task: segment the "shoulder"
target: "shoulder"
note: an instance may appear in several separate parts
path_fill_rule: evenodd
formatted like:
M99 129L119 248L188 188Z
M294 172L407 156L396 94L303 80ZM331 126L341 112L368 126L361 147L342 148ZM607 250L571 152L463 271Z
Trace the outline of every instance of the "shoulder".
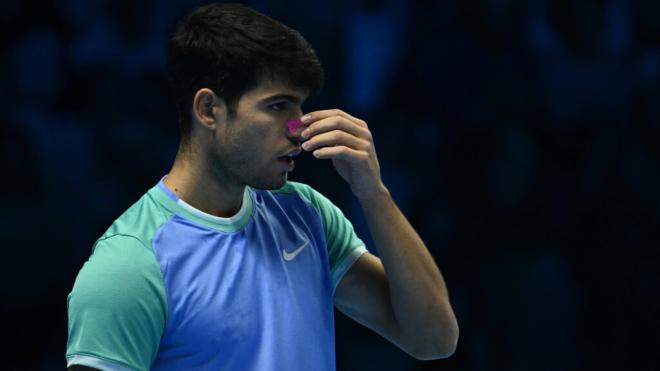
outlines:
M269 191L274 194L288 194L297 193L303 195L308 195L311 193L316 192L312 187L307 184L298 182L291 181L287 181L283 186L277 189Z
M95 244L111 244L120 242L124 244L149 247L154 234L173 216L173 212L169 210L156 200L153 194L156 191L153 189L146 193L132 205L121 214L110 226Z
M105 235L99 239L94 246L92 254L79 273L76 283L76 288L84 290L87 286L94 291L99 291L92 288L106 287L106 289L112 291L120 287L134 287L138 284L146 284L151 278L160 276L160 268L153 250L136 236L124 234Z
M331 202L322 194L311 186L307 184L298 182L291 181L287 181L285 185L278 189L269 191L274 195L281 194L295 194L302 198L303 200L317 208Z
M126 257L136 258L139 256L149 256L153 255L153 251L150 247L148 241L141 237L133 234L112 232L107 232L95 242L90 260L97 259L101 257L105 259L111 258L116 259L122 259Z

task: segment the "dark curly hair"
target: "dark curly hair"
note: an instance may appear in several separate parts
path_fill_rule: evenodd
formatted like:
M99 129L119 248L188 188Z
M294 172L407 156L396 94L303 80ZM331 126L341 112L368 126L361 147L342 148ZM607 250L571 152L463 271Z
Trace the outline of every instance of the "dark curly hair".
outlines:
M230 118L234 116L241 96L264 81L280 81L293 88L305 91L312 95L321 89L324 77L322 66L310 44L296 31L267 16L240 4L225 4L215 3L194 9L181 20L168 42L166 58L167 74L177 106L182 143L190 137L192 102L197 91L202 88L208 88L225 101Z

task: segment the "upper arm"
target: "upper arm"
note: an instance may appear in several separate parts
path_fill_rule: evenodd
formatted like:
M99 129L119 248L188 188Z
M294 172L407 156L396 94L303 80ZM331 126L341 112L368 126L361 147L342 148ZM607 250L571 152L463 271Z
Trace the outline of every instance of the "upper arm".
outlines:
M406 352L411 353L411 349L404 336L397 322L390 299L389 286L383 265L379 258L367 252L363 254L350 268L339 283L334 296L334 303L337 309L352 319L376 332Z
M68 297L68 339L66 357L68 361L68 366L81 365L109 370L145 370L149 368L157 353L160 340L166 323L167 305L160 267L151 249L133 237L117 235L100 241L96 246L92 255L79 272L72 291Z
M352 319L376 332L407 352L412 354L396 320L390 298L388 281L382 264L379 258L369 253L364 246L364 242L357 236L352 225L339 208L324 196L308 186L289 181L291 186L296 188L302 196L309 200L321 217L326 237L331 277L334 289L334 303L337 309Z

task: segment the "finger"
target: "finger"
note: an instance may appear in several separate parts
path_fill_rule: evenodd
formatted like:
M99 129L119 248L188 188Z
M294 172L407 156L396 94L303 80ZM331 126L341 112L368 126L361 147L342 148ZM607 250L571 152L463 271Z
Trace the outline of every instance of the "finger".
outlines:
M307 151L311 151L323 146L345 146L359 150L367 150L369 146L369 142L341 130L332 130L334 131L325 132L317 135L302 144L303 149Z
M349 162L354 163L365 161L368 157L368 153L364 151L357 150L344 146L335 146L333 147L323 147L318 149L313 152L313 154L316 158L323 159L337 159L344 160Z
M367 125L365 121L355 117L339 109L330 109L328 110L322 110L310 112L305 115L309 115L309 119L304 121L305 123L310 124L317 121L330 117L335 116L340 116L350 121L352 121L365 128L367 128Z
M309 125L301 134L303 138L310 138L321 133L339 129L340 130L347 132L355 136L366 140L371 141L372 137L371 133L367 128L363 127L358 124L343 117L337 116L332 116L315 122Z

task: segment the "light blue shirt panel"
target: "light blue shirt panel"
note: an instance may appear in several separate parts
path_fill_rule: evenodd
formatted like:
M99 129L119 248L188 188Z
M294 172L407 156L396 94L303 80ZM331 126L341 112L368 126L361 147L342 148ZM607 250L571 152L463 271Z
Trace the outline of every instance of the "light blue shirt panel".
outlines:
M154 249L163 273L169 306L168 321L160 346L158 355L152 366L153 370L335 370L334 331L332 284L323 225L317 212L297 194L274 194L264 191L250 192L255 205L250 223L236 233L214 230L178 216L174 217L160 228L153 240ZM283 250L291 252L306 243L305 248L291 261L283 260Z

